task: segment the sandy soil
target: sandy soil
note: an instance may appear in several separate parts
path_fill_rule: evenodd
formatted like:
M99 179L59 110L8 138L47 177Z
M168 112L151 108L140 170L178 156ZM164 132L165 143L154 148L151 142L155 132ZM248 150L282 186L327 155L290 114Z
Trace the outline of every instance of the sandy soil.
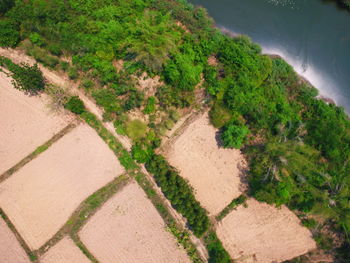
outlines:
M253 262L264 263L279 262L293 258L306 253L311 250L317 247L308 229L302 226L295 214L285 207L278 209L273 206L251 199L247 201L248 208L239 207L224 218L217 228L217 234L232 257L239 262Z
M145 97L147 98L156 94L157 90L158 87L164 85L164 82L161 81L159 76L156 76L152 78L148 76L146 72L144 72L137 80L138 85L136 86L145 93Z
M160 263L185 262L190 262L184 250L178 247L175 239L170 233L166 231L164 222L150 201L148 200L143 191L136 183L131 183L105 203L103 207L93 216L83 228L79 235L82 241L93 255L102 263L126 262L131 263L151 263L156 262Z
M67 220L72 213L84 199L122 173L123 169L115 156L93 129L86 125L80 125L62 138L37 158L30 162L0 185L0 205L29 246L33 249L39 248L54 235Z
M90 261L75 244L69 237L65 237L58 243L48 251L48 252L44 254L40 260L41 263L90 263Z
M197 200L208 210L211 215L217 214L229 204L233 199L238 197L244 188L241 182L241 178L242 174L241 169L245 168L245 161L240 150L219 148L216 139L216 134L217 130L209 123L208 114L206 113L189 125L182 135L178 137L168 149L166 155L170 163L180 171L181 176L189 180L189 183L193 186Z
M0 161L0 175L12 167L25 157L35 150L39 146L43 144L55 134L65 127L74 118L67 115L61 115L53 114L46 105L49 100L44 94L40 97L29 96L14 88L11 82L11 78L7 77L4 72L0 72Z
M8 227L5 221L0 217L0 261L6 263L31 263L22 247L20 245L15 236L12 232Z

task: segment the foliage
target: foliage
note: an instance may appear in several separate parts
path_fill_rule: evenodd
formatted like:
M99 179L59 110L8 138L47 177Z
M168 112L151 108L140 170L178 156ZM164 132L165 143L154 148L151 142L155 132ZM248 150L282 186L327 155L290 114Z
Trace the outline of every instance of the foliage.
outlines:
M225 107L222 103L218 102L216 102L209 112L210 120L213 126L217 128L222 128L225 124L231 120L232 116L232 114L230 110L226 108Z
M36 63L34 66L29 66L28 64L24 64L18 65L14 63L9 59L0 56L0 66L7 68L11 72L11 76L13 79L13 83L16 88L24 91L30 93L28 94L36 95L42 91L45 87L45 81L42 74Z
M157 183L160 187L165 196L169 199L173 207L187 219L188 226L196 236L200 237L209 228L209 220L205 210L200 206L199 202L195 199L192 188L188 184L178 173L173 167L171 167L163 157L159 155L153 155L151 159L146 163L146 167L149 172L153 174Z
M200 65L196 65L194 61L195 57L194 51L189 49L184 53L179 53L174 56L173 59L168 62L164 69L164 73L166 81L173 86L181 90L185 91L189 91L193 90L195 86L199 83L200 79L200 73L202 72L202 68Z
M84 104L80 99L78 96L72 96L67 102L64 107L74 113L79 115L85 112L85 108Z
M209 254L209 258L208 262L211 263L229 263L232 261L229 254L228 253L223 246L221 242L213 231L210 231L205 238L205 243Z

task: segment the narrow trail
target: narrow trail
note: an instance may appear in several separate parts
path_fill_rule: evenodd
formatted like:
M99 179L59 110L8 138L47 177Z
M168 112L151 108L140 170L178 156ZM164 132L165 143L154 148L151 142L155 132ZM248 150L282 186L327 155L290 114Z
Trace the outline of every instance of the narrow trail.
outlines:
M113 134L117 140L119 140L126 150L131 151L132 143L128 137L117 134L112 122L103 122L103 110L95 104L94 100L85 94L83 90L79 89L79 83L71 81L68 77L50 70L38 63L38 65L46 80L50 83L67 89L68 92L78 96L84 103L86 108L92 113L101 121L106 129ZM143 164L141 166L141 171L145 174L152 184L157 193L165 202L169 211L175 220L185 229L187 229L186 224L186 219L182 216L172 207L170 202L164 195L156 183L152 175L148 173L148 172ZM0 55L10 59L17 64L26 63L33 65L37 62L22 51L9 48L0 48ZM192 242L196 247L202 259L206 262L208 258L207 250L202 240L194 236L192 232L190 232L190 238Z

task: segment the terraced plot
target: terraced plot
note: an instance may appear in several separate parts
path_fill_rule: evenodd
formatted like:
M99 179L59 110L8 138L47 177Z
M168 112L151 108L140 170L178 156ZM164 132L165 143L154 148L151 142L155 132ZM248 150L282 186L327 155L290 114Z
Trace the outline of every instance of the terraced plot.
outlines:
M22 247L20 245L15 236L12 232L8 227L5 221L0 217L0 262L13 263L30 263L30 261Z
M75 244L69 237L65 237L58 243L42 256L40 260L41 263L90 263L90 261Z
M245 161L240 150L220 148L216 140L216 135L217 131L209 122L208 114L204 114L199 118L188 126L184 132L171 146L166 155L170 163L180 171L180 175L187 179L194 189L197 200L208 210L211 215L216 215L226 207L232 200L240 195L244 187L241 181L242 171L245 167Z
M86 125L80 125L55 143L47 150L22 168L16 173L0 184L0 205L3 209L31 249L37 249L52 237L65 223L69 217L84 199L119 175L124 171L116 157L95 131Z
M184 250L177 245L174 237L165 229L166 225L150 201L148 200L143 191L136 183L131 183L125 187L104 204L102 208L88 221L79 234L82 241L91 253L102 263L126 262L131 263L151 263L155 262L162 263L179 263L190 262Z
M62 114L58 115L51 112L47 106L48 99L44 94L39 97L29 96L14 88L11 82L11 78L7 77L4 72L0 72L0 139L0 175L12 167L25 157L35 150L39 146L43 144L47 141L55 134L65 127L72 120L71 116Z
M316 245L309 230L301 225L299 220L295 214L285 207L278 209L273 206L264 203L260 203L252 198L247 201L248 207L240 206L224 218L217 228L217 232L218 236L233 259L240 263L252 262L261 263L280 262L294 258L316 248Z

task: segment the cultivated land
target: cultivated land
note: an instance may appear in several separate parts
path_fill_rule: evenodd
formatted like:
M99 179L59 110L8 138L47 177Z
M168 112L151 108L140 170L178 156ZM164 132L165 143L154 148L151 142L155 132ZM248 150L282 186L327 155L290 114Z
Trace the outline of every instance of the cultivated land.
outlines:
M257 262L262 263L279 262L293 258L306 253L311 250L316 248L316 245L309 230L300 225L300 221L295 214L283 206L279 209L265 203L260 203L252 198L247 201L248 207L240 206L224 218L217 228L217 232L218 236L233 259L237 259L237 262Z
M51 146L51 147L6 180L0 186L0 206L8 216L31 249L37 249L52 237L60 228L84 199L119 175L124 171L119 162L109 148L95 132L95 131L86 125L80 125Z
M0 175L12 167L25 157L35 150L39 146L43 144L47 141L55 134L65 127L72 120L71 116L60 114L61 115L53 114L46 105L48 102L48 98L45 94L39 97L26 95L21 91L14 88L11 82L11 78L6 76L4 72L0 72L0 118L1 122L0 135Z
M69 237L65 237L45 254L44 254L40 260L41 263L90 263L90 261L75 244Z
M170 163L180 171L180 175L188 180L195 190L195 196L208 211L212 215L216 215L230 203L232 199L236 198L242 193L243 187L241 180L243 173L242 171L245 167L245 161L240 151L235 149L225 149L219 147L216 138L217 131L209 122L208 114L205 113L187 127L183 134L176 139L167 151L166 155Z
M153 262L166 263L190 262L184 250L178 247L173 236L165 229L166 225L150 201L148 200L143 191L136 183L131 183L106 202L103 206L88 222L83 228L79 234L82 241L88 249L101 263L118 262L142 263Z
M8 227L5 221L0 217L0 262L9 263L29 263L30 261L22 247L20 245L15 236Z

